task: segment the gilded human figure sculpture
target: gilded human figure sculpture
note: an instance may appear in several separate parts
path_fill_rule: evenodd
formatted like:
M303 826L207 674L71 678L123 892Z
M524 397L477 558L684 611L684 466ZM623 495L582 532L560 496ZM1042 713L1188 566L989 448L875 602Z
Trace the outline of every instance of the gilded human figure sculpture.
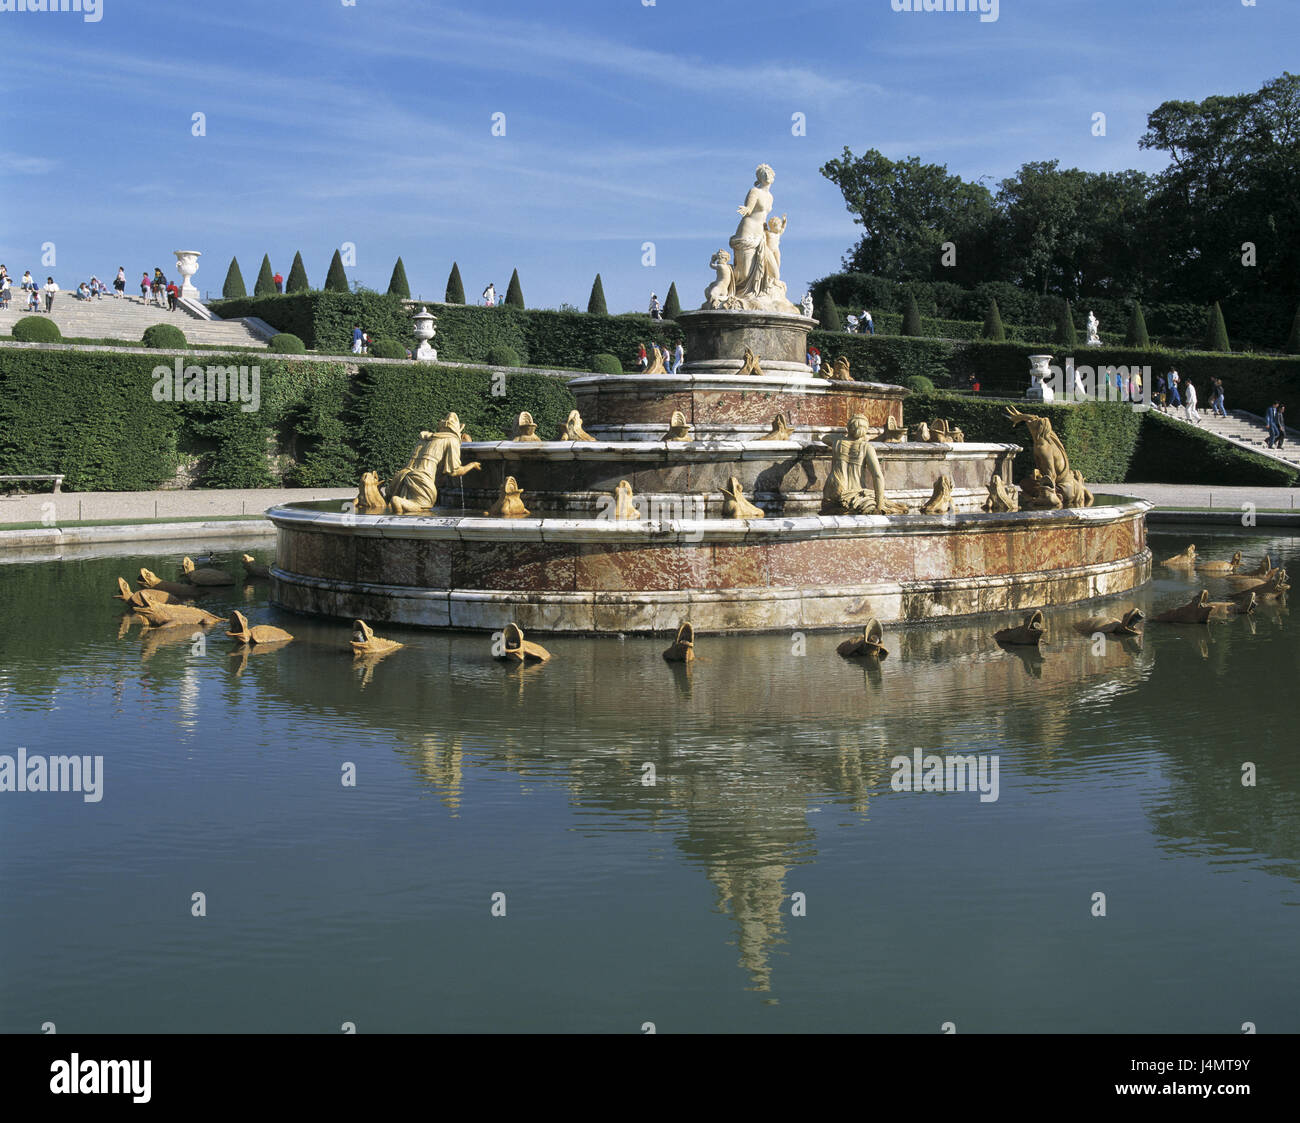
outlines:
M478 461L461 464L460 448L464 429L454 411L442 420L436 432L423 431L407 465L395 474L388 487L389 501L394 511L400 514L432 509L436 506L438 497L436 482L438 475L459 477L481 467Z
M832 449L832 470L824 486L822 512L828 514L901 514L906 512L906 506L886 500L879 462L868 438L869 424L867 417L859 414L849 420L846 439L828 433L823 439Z
M787 216L773 216L773 200L770 188L775 178L773 170L767 163L756 168L754 184L737 210L741 218L736 231L730 240L730 258L721 250L714 254L711 264L716 271L716 280L706 291L705 308L763 310L799 315L800 309L787 299L786 286L780 279L780 238L787 225Z

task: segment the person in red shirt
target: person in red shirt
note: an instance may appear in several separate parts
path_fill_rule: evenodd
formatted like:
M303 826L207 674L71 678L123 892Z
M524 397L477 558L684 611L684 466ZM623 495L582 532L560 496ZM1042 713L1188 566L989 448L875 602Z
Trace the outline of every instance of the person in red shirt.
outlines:
M174 281L167 285L166 290L169 309L175 312L180 291Z
M283 293L283 277L278 271L273 275L273 280L277 294Z

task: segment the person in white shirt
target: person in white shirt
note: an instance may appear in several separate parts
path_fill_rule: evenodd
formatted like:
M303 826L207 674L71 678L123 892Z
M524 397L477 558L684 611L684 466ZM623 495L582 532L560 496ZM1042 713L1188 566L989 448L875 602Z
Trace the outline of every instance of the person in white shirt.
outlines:
M870 312L864 309L861 314L860 321L863 330L869 334L874 335L874 325L873 318Z
M1200 425L1200 420L1197 405L1197 393L1194 384L1189 380L1184 383L1185 412L1188 421Z
M51 312L54 295L60 291L58 286L54 281L52 277L47 277L47 282L43 289L45 296L45 310L47 313Z
M489 283L482 294L482 298L486 306L495 306L496 300L496 291L493 283Z

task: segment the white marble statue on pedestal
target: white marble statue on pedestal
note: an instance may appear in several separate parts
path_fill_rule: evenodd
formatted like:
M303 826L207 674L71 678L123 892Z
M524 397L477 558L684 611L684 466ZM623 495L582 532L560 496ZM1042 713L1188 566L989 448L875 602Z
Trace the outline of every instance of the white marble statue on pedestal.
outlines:
M1101 346L1102 342L1099 335L1099 322L1091 310L1088 315L1087 328L1087 336L1086 345L1091 346Z
M813 298L810 291L806 291L801 302L801 309L804 316L809 318L813 318L814 309Z
M787 225L787 216L774 216L771 189L775 174L769 165L763 164L756 169L756 180L738 211L742 218L730 242L731 254L721 249L715 254L711 263L717 272L716 280L706 291L705 309L740 309L799 314L801 310L788 300L786 286L780 279L780 239Z

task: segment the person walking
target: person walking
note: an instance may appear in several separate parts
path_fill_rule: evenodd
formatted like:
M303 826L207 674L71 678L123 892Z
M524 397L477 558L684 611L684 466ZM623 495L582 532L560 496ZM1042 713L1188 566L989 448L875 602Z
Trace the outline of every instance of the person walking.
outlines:
M166 287L166 292L168 300L168 307L170 311L175 311L180 293L180 291L173 280Z
M1212 409L1215 415L1224 417L1228 416L1224 402L1225 392L1221 379L1215 377L1212 381Z
M1182 408L1183 404L1180 391L1180 376L1177 371L1172 369L1167 376L1169 399L1171 407L1176 410Z
M1158 374L1154 376L1153 389L1155 405L1161 412L1165 411L1167 399L1166 386L1166 380L1164 375Z
M11 297L11 281L7 274L3 274L0 278L0 310L7 309L10 307Z
M51 313L54 297L59 291L59 287L55 282L51 275L47 278L47 282L43 289L45 296L45 309L46 313Z
M1284 448L1286 436L1285 425L1285 405L1279 401L1276 406L1276 418L1277 438L1275 447L1278 449Z
M141 297L143 305L148 303L150 288L150 279L147 271L142 273L142 277L140 283Z
M363 333L359 325L354 325L352 333L352 353L358 354L362 353Z
M284 278L277 270L273 277L273 281L277 295L283 293L283 288Z
M652 292L649 308L649 313L652 319L658 320L662 320L662 308L656 294Z
M123 298L126 285L126 276L124 267L120 266L114 281L115 299Z
M644 343L638 345L637 365L639 369L644 370L648 367L648 355Z
M1201 423L1197 409L1197 392L1194 384L1189 380L1184 384L1185 410L1186 420L1199 426Z
M492 307L496 305L496 291L493 283L489 283L483 292L482 296L485 306Z
M874 322L871 314L868 310L864 309L861 314L860 321L861 327L867 334L874 335Z
M858 332L859 328L859 319L855 316L851 314L846 316L846 329L848 333L854 334Z

